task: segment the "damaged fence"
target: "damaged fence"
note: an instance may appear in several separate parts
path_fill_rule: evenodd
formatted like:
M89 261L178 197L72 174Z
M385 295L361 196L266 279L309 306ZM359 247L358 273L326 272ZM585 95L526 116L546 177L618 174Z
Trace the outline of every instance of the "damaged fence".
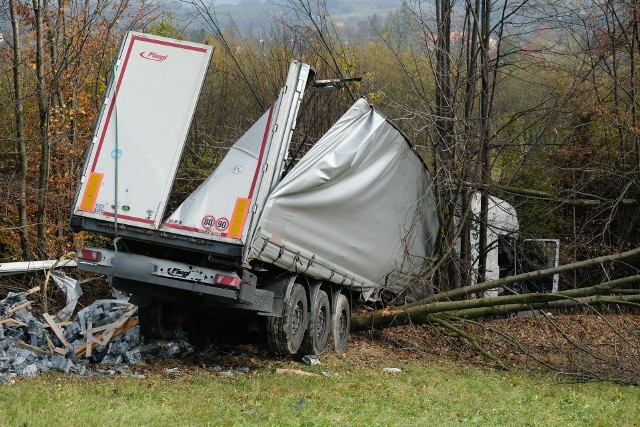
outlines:
M71 319L78 299L82 294L78 281L54 271L51 278L67 296L67 304L62 310L53 315L46 313L39 314L32 308L36 305L30 299L40 291L40 287L21 292L10 292L0 303L0 383L10 381L13 376L34 376L39 372L53 370L86 376L108 373L129 373L123 364L141 364L149 356L171 358L193 352L193 347L185 340L143 343L138 323L137 307L122 299L101 299L82 309ZM118 366L118 369L99 369L95 364Z

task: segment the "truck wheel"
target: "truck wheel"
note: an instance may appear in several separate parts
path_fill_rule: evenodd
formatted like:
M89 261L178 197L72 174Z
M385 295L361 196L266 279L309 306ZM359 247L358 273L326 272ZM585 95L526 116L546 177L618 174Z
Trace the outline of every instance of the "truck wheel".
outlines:
M329 300L325 291L319 290L313 307L311 311L311 315L309 321L309 325L305 334L301 347L301 351L307 354L319 355L324 349L327 343L331 330L331 316Z
M166 308L166 303L160 300L155 299L146 307L139 307L138 312L140 327L143 336L148 339L169 339L175 336L176 326L167 320L168 314Z
M304 287L296 283L292 287L290 295L285 301L283 313L281 317L269 317L267 320L267 333L268 343L271 349L276 353L291 354L295 354L301 345L308 320L308 316L307 295Z
M335 353L341 354L345 353L347 348L350 326L350 307L347 299L344 294L340 294L338 297L335 310L332 321L332 327L334 346Z

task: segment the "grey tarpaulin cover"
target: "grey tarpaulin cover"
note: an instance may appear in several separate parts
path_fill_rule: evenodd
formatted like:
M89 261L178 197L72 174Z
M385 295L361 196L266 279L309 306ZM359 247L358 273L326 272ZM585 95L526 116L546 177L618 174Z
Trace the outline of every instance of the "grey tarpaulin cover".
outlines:
M258 228L248 257L279 265L286 270L300 272L316 278L343 284L362 293L364 298L376 299L376 291L383 288L395 293L401 292L412 279L424 271L426 258L432 254L438 227L430 174L405 137L364 99L359 99L282 180L270 195L259 220Z

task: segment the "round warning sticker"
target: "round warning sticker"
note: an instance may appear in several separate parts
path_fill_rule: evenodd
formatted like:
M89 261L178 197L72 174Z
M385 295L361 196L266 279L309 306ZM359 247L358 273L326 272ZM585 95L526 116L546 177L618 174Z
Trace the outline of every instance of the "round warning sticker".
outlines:
M219 218L215 223L215 227L218 231L222 232L226 230L229 226L229 221L227 218L221 217L223 218Z
M209 215L208 215L204 217L203 218L201 222L202 226L206 229L209 229L213 227L216 221L216 220L213 216Z

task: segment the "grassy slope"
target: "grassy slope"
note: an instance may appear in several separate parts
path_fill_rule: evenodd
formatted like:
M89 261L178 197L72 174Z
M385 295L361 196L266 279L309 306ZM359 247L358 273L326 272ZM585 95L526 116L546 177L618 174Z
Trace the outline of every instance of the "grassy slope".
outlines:
M44 375L12 385L0 385L0 425L84 425L403 425L455 425L624 426L640 425L640 393L638 389L603 383L579 384L558 384L550 377L535 379L524 374L495 372L443 363L436 364L400 363L403 373L391 376L382 373L382 365L353 366L334 356L327 356L322 365L309 370L330 370L341 373L336 378L277 375L269 367L247 375L238 374L232 378L220 378L211 373L192 368L186 375L176 377L155 373L144 379L117 377L84 379L56 374ZM307 403L299 409L296 404L304 393ZM302 366L285 362L278 365L297 368Z

